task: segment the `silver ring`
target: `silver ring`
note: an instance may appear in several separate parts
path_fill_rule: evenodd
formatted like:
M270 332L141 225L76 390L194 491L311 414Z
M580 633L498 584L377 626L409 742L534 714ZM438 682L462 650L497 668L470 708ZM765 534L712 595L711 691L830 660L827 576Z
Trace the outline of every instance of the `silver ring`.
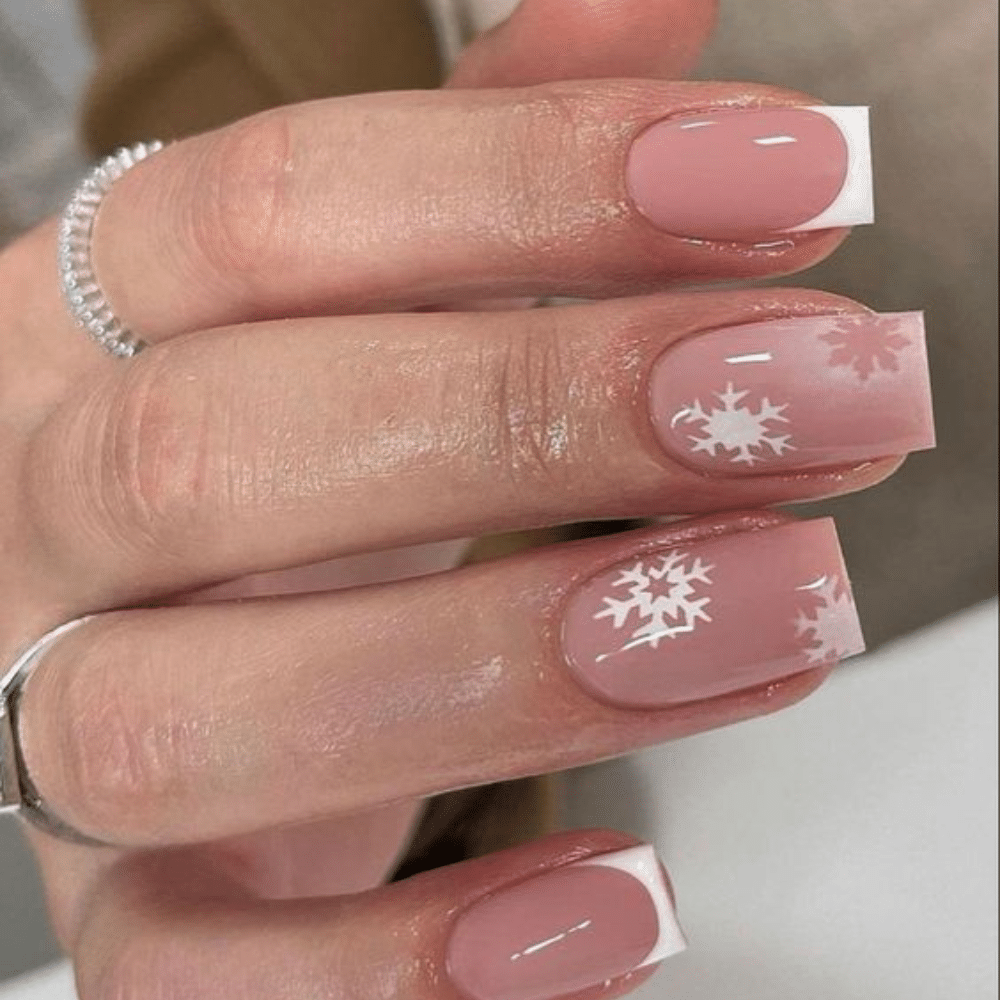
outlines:
M163 143L155 141L120 149L93 168L74 192L61 220L58 241L58 264L63 295L73 318L99 345L116 357L132 357L146 345L116 315L95 277L91 254L94 223L101 204L114 183L134 166L163 149Z
M50 810L28 774L20 744L18 714L23 688L46 652L64 635L90 620L94 616L87 616L57 627L45 635L21 656L0 682L0 813L15 812L48 834L73 843L94 847L106 847L111 845L81 833L62 821Z

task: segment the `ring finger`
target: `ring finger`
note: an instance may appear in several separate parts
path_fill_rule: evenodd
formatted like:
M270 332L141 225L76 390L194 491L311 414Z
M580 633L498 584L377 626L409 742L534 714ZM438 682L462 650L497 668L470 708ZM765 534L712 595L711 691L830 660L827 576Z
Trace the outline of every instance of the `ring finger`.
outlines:
M19 717L27 769L52 811L88 834L132 847L204 841L329 815L347 814L451 789L573 766L783 707L813 689L836 660L860 651L861 640L832 521L788 522L773 514L732 515L543 550L426 578L336 593L110 613L86 623L53 646L24 690Z

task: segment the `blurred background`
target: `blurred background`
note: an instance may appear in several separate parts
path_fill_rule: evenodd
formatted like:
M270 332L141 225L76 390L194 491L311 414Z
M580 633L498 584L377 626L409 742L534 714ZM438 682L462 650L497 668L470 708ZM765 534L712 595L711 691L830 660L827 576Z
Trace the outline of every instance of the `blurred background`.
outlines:
M77 144L74 120L75 109L91 60L73 0L1 0L0 5L0 245L57 207L64 194L74 186L86 161ZM0 980L58 957L58 950L49 930L33 860L12 818L0 816Z
M940 448L912 457L901 474L871 492L825 505L839 522L868 636L874 645L911 636L850 665L821 698L774 719L702 737L576 774L567 785L567 822L619 826L664 843L693 923L719 948L709 973L680 965L678 997L778 998L785 987L816 1000L869 996L882 1000L987 1000L996 990L982 962L991 934L995 718L989 705L995 657L996 409L996 9L984 0L880 0L817 0L809 4L731 0L722 6L721 30L699 75L706 78L761 80L801 88L832 103L874 105L878 225L857 232L837 256L795 282L845 293L881 310L927 309ZM0 245L59 205L89 159L76 141L75 113L91 58L72 0L0 0ZM56 957L31 857L10 818L0 821L0 981ZM823 924L799 894L828 906L828 942L837 940L852 891L877 890L851 919L872 954L852 986L848 965L802 967ZM737 892L755 895L756 929L719 919ZM781 945L767 920L782 907L805 938ZM481 28L488 18L472 0L470 24ZM928 967L911 968L918 940ZM694 850L712 843L713 866ZM940 925L924 942L929 921Z

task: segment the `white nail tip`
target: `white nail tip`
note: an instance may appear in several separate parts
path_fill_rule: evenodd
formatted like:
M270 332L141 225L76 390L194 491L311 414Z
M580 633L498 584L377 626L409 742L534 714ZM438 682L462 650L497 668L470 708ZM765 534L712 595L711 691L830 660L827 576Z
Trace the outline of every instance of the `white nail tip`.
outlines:
M819 215L790 231L797 232L871 224L874 220L873 170L868 106L833 107L829 106L816 106L806 109L826 116L838 126L846 142L848 150L848 169L843 187L832 203Z
M577 863L578 867L599 866L617 869L632 876L642 883L652 898L659 922L659 939L651 952L636 968L643 968L660 962L687 949L687 942L679 923L656 852L652 846L644 845L621 851L593 857Z

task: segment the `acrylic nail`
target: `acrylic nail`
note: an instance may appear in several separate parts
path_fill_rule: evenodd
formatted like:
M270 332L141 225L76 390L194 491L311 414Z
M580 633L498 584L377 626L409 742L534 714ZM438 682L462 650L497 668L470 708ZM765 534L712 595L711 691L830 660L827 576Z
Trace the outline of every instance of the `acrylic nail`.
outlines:
M813 668L831 665L865 648L833 520L819 519L736 533L644 553L600 573L570 597L564 618L563 645L568 664L580 683L595 697L623 707L648 708L672 706L756 688Z
M934 448L935 438L922 313L868 314L787 318L712 331L683 340L664 353L652 370L649 403L654 427L665 450L685 464L713 474L737 476L785 472L858 463L881 457Z
M660 962L687 946L654 848L646 845L597 856L548 872L480 900L458 919L447 948L447 971L453 983L467 1000L555 1000Z
M773 234L851 226L872 222L874 212L868 107L820 107L727 109L675 117L654 125L639 136L630 151L627 167L627 188L638 209L658 228L681 237L748 242Z

